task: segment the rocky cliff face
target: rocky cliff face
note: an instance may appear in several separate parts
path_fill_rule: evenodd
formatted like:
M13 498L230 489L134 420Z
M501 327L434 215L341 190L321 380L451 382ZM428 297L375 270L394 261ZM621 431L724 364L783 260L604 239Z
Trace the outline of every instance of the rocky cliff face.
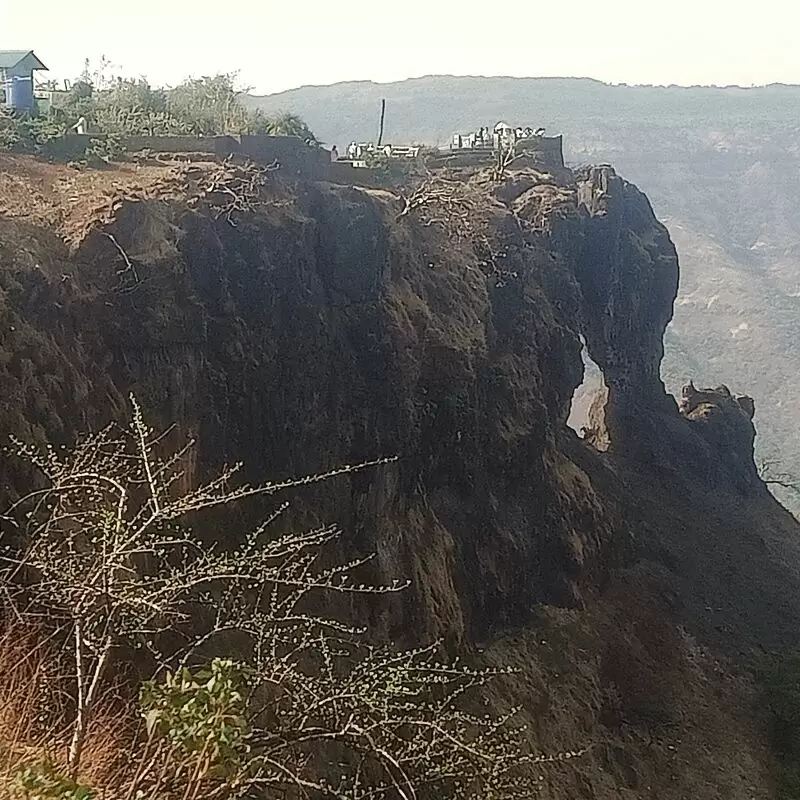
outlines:
M752 414L713 397L680 412L659 378L663 337L677 289L678 263L670 238L639 191L606 167L573 174L514 173L498 184L481 175L458 181L439 176L405 198L382 191L321 184L273 185L250 210L233 213L183 190L111 191L100 209L77 226L74 209L54 222L35 215L0 217L0 431L59 443L120 413L131 390L158 419L198 438L197 474L240 459L254 481L295 476L393 454L398 461L296 493L282 524L339 523L347 552L375 552L379 577L410 577L410 590L369 612L374 635L409 641L443 639L452 649L488 645L487 657L520 663L523 676L497 702L522 701L541 747L562 748L589 741L598 745L577 768L561 768L547 782L546 797L586 797L743 797L765 797L767 764L759 715L733 720L734 708L752 702L745 683L718 684L730 706L700 713L716 668L702 637L729 654L746 643L787 641L794 631L795 600L777 609L778 595L798 588L793 525L767 494L752 468ZM582 341L603 372L609 395L594 416L609 450L601 453L565 426L573 394L583 379ZM676 751L665 739L648 755L646 740L678 731L687 743L699 729L708 747L674 778ZM27 479L5 460L0 467L4 497L22 490ZM750 765L750 784L708 770L728 759ZM769 573L770 586L744 587L754 551L762 557L755 579ZM707 611L707 591L718 584L720 608Z
M243 460L254 478L296 475L381 455L398 455L399 463L336 490L319 510L355 527L365 546L377 549L383 571L414 576L422 630L429 636L450 635L521 621L536 602L576 603L600 584L614 539L610 518L586 474L559 447L572 395L582 378L580 334L606 372L611 390L609 414L632 399L662 403L666 395L658 377L662 336L677 283L677 261L665 232L652 217L646 199L608 170L596 170L574 185L532 184L514 203L557 194L562 208L558 232L526 230L512 210L480 194L494 266L487 267L472 240L453 241L439 225L422 226L410 215L396 221L400 204L386 193L334 186L305 185L290 198L232 223L188 210L178 201L150 200L122 203L108 224L90 231L71 254L61 249L41 254L26 279L36 286L10 335L9 353L25 331L49 339L64 379L88 382L77 405L63 388L52 398L43 384L29 392L51 417L17 409L16 432L40 424L49 436L67 435L76 422L52 417L84 414L88 424L109 413L103 395L117 408L131 388L164 420L174 420L199 436L201 464L210 467L226 459ZM78 283L78 300L67 307L56 298ZM119 284L128 258L136 272ZM24 253L9 254L22 264Z
M681 259L681 287L667 335L663 376L669 390L676 393L691 378L717 385L722 382L753 395L757 404L757 457L777 464L777 471L800 477L800 406L794 401L800 391L800 352L795 344L800 334L800 218L796 212L800 182L800 137L794 122L800 110L800 89L782 84L755 88L613 86L586 79L430 76L391 84L365 82L303 88L251 101L269 114L290 107L300 114L324 140L332 142L372 136L372 111L385 98L390 109L385 134L388 140L445 144L465 120L530 119L564 136L566 162L576 164L609 162L646 192L675 242ZM780 496L800 513L800 493L786 490Z

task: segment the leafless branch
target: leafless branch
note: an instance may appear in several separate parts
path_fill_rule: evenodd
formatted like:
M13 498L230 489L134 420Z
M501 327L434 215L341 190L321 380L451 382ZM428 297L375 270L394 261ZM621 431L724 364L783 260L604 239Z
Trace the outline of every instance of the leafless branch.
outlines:
M118 270L117 275L123 275L127 272L131 272L135 283L139 283L139 277L134 265L133 264L125 251L114 236L108 232L102 231L103 235L110 240L125 262L126 266L125 270Z

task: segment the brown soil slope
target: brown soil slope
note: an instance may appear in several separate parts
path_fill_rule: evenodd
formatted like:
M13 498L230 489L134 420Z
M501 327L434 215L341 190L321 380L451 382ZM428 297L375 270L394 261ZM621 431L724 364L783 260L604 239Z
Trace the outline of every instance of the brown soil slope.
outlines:
M716 391L680 411L659 380L663 335L678 287L675 250L644 196L608 168L553 175L518 171L497 186L484 177L434 176L403 197L386 192L320 184L283 185L273 176L255 192L243 170L204 166L76 172L24 159L6 159L0 202L0 434L60 443L123 412L130 390L160 420L199 438L198 474L239 459L254 480L305 474L382 455L399 455L398 462L298 492L284 523L338 522L351 552L376 552L380 576L411 578L410 590L367 611L374 635L412 642L441 637L451 649L481 650L486 660L510 663L521 669L489 698L495 707L521 704L537 747L549 752L591 745L586 755L565 765L542 767L543 798L767 798L771 765L758 699L738 670L753 647L790 645L795 638L800 589L799 529L759 482L752 460L753 429L747 405ZM609 386L607 403L594 409L592 435L583 442L566 425L573 393L582 380L581 336ZM6 501L24 489L27 478L7 459L0 464L0 489ZM589 442L611 441L603 454Z

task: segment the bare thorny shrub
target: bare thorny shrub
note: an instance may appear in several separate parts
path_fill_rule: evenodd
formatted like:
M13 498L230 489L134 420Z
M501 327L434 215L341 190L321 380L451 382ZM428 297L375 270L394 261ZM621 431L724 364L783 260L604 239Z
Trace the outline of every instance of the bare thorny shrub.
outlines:
M442 229L455 241L473 241L476 236L486 236L489 219L484 212L487 205L487 198L479 188L459 177L451 179L440 173L430 173L421 180L409 195L402 195L398 198L404 205L397 216L398 220L411 214L425 227L433 226Z
M205 171L195 170L198 175L202 175L202 179L197 185L198 191L195 202L203 201L208 204L215 219L223 218L232 225L236 227L238 217L245 213L251 213L265 204L265 188L270 185L270 177L279 167L277 161L265 166L250 162L236 164L230 157L218 165L206 166ZM273 191L270 200L273 205L275 200Z
M370 466L365 464L282 483L234 486L236 466L195 490L178 492L192 444L169 450L164 436L147 427L135 400L128 427L112 426L64 451L36 450L16 442L17 453L37 467L46 484L16 504L7 520L22 517L21 545L3 555L1 581L7 614L23 624L44 620L67 654L68 674L59 673L58 691L70 698L65 711L66 755L54 754L69 782L51 790L51 774L27 773L29 797L73 797L83 772L85 748L99 722L101 700L113 681L113 662L122 648L147 653L155 673L141 690L142 721L128 748L135 754L103 796L131 798L304 797L348 799L446 797L523 798L535 793L524 767L547 760L525 753L524 733L511 719L466 713L461 700L503 671L484 671L438 660L435 647L401 652L369 647L359 630L338 619L309 611L313 593L379 593L400 591L403 585L364 586L354 576L368 558L327 567L320 558L323 548L340 534L334 527L270 538L267 520L231 549L205 545L186 525L186 515ZM228 658L208 658L222 648L235 651Z
M494 168L465 181L463 175L448 176L444 171L430 173L420 179L409 194L400 194L397 199L403 204L396 219L412 218L425 228L432 228L442 231L449 246L455 242L469 246L477 257L480 270L497 286L502 286L519 277L516 268L508 266L507 258L510 246L518 245L525 240L525 232L531 226L512 213L514 223L510 231L498 229L498 211L509 212L508 208L500 205L492 194L492 189L504 180L508 169L516 158L513 150L504 150L498 156L498 163Z

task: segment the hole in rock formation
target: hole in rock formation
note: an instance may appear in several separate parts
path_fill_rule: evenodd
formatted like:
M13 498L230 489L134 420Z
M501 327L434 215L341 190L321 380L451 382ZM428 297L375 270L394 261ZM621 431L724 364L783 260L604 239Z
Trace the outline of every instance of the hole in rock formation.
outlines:
M600 449L607 450L607 443L603 444L598 437L594 435L596 427L601 420L597 419L598 414L602 414L608 391L601 369L590 356L583 341L582 357L584 364L584 378L573 394L567 424L582 437Z

